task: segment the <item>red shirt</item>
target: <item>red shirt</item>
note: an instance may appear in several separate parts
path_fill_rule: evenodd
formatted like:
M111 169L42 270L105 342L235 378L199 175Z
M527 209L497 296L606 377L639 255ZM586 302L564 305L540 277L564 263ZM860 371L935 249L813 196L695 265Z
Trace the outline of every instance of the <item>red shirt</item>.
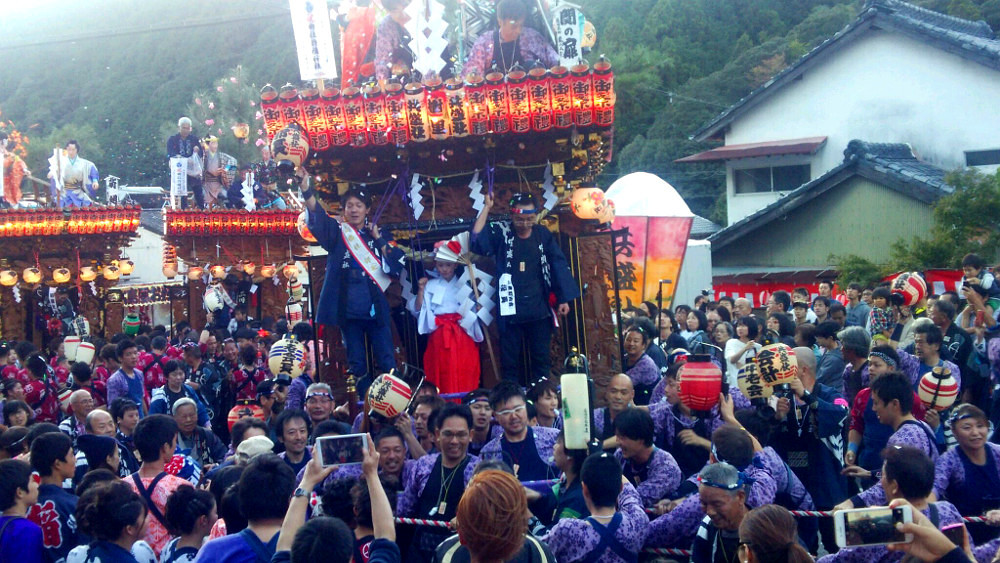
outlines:
M92 377L92 381L99 381L106 384L110 376L113 372L109 371L105 365L99 365L94 371Z
M106 383L102 381L97 381L92 378L89 384L85 385L78 385L74 388L88 391L93 398L95 407L101 407L106 405L107 393Z
M163 387L167 382L167 378L164 372L163 367L167 360L166 356L159 356L149 352L143 352L139 357L136 368L143 372L144 385L147 390Z
M59 403L56 391L53 387L40 380L32 380L24 384L25 400L34 411L36 420L42 422L50 422L56 424L59 420Z
M241 367L232 371L233 383L233 388L236 394L236 400L252 400L256 399L256 395L257 385L265 379L266 375L262 369L258 368L249 373Z
M854 430L862 434L864 433L865 425L864 414L868 403L871 398L871 387L866 387L860 391L856 396L851 410L849 426L849 430ZM918 394L914 391L914 396L913 405L911 413L916 419L923 421L926 412L926 408L921 401Z
M19 368L14 365L6 365L0 373L0 375L4 379L15 379L19 381L24 385L28 382L27 370L25 369Z

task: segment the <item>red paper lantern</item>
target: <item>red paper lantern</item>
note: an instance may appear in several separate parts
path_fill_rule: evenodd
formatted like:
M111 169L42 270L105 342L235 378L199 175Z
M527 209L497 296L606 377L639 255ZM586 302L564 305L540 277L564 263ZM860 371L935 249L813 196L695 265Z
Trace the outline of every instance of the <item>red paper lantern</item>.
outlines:
M489 130L489 113L484 80L482 76L476 73L472 73L466 77L465 91L469 123L469 130L472 135L481 136L487 134Z
M574 122L577 126L586 127L593 124L593 82L588 63L581 63L571 67L571 79L570 79L574 110Z
M269 139L284 127L285 123L280 108L280 104L277 90L269 84L262 88L260 95L261 111L264 119L266 132Z
M384 93L377 83L370 83L364 87L364 105L366 118L369 132L369 136L373 145L381 146L388 144L388 118L386 114L385 101Z
M914 306L926 297L927 289L926 284L922 277L916 272L904 272L897 276L893 281L891 285L891 292L893 296L898 296L904 306Z
M719 396L722 390L723 372L707 355L695 355L689 357L688 361L679 370L680 399L683 404L694 411L709 411L718 404Z
M281 88L279 93L280 107L283 119L286 124L294 122L304 125L304 121L301 112L301 99L297 90L292 84L286 84Z
M329 144L333 146L345 146L349 144L349 139L341 96L341 92L338 88L330 86L325 88L321 95L325 119L327 126L327 132L329 139Z
M497 134L504 134L510 132L510 118L507 89L504 83L505 76L496 70L487 74L485 78L486 82L486 94L489 113L489 124L491 132Z
M360 89L354 86L350 86L343 90L343 104L348 134L350 141L350 145L354 147L366 147L369 143L366 118L364 111L363 102Z
M469 125L465 90L463 80L456 78L450 78L446 84L447 106L446 112L450 123L452 137L464 137L469 135Z
M314 88L310 88L303 91L302 108L302 113L305 123L310 148L313 150L322 151L330 148L330 140L327 129L328 128L324 111L324 106L318 90Z
M408 128L408 134L410 141L418 143L427 141L429 137L427 121L427 113L424 89L421 83L415 81L406 84L404 88L406 103L406 112Z
M551 94L547 71L544 67L536 66L529 71L529 99L531 115L531 126L533 131L538 132L548 131L552 126Z
M444 84L436 74L431 74L423 80L426 97L427 118L429 125L430 138L437 140L444 140L450 136L450 122L447 115L447 94L444 88Z
M777 343L763 347L755 358L763 384L773 386L789 384L797 375L797 360L794 352L788 345Z
M512 133L528 133L531 129L531 115L528 84L527 83L527 73L516 64L509 73L507 87L511 127Z
M549 79L551 95L552 118L553 124L556 128L570 128L573 124L573 103L571 85L571 79L569 75L569 70L564 66L559 65L554 67L550 70L550 79Z
M389 126L388 131L388 139L390 143L399 146L406 144L409 140L409 131L406 104L406 95L402 84L395 79L386 85L385 92L385 108Z
M616 100L616 95L614 89L614 75L611 69L611 63L603 57L594 65L593 80L594 102L594 122L601 127L610 127L614 121L614 108Z

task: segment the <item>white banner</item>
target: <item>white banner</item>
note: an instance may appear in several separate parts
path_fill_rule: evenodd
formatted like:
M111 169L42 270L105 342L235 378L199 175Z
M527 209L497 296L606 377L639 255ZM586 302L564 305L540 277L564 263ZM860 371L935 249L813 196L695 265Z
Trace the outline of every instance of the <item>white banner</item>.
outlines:
M330 25L329 11L325 0L289 0L290 11L293 27L300 70L301 80L330 79L338 77L334 54L334 47Z
M560 58L560 64L567 67L577 64L582 57L582 49L581 45L585 20L583 13L573 5L564 4L554 9L552 22L556 37L556 50Z
M183 197L188 195L187 182L187 163L188 159L185 157L170 157L170 193L172 198Z

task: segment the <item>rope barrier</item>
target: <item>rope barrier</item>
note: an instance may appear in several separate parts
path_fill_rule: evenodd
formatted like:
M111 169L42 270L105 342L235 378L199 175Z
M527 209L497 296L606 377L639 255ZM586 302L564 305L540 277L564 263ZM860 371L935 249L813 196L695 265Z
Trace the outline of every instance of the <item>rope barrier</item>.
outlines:
M834 511L798 510L789 511L794 517L833 517ZM989 523L983 516L963 516L962 518L964 522L979 523ZM655 510L647 508L644 510L648 514L657 514Z
M447 528L451 528L450 522L441 520L435 520L411 518L397 517L393 520L398 524L407 524L411 525L435 527Z

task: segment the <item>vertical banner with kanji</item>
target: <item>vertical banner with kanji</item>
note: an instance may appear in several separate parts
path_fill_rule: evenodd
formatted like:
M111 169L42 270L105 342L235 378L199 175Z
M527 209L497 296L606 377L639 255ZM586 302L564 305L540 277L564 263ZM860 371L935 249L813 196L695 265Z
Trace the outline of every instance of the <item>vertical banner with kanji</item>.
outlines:
M567 67L577 64L582 57L582 41L584 33L585 18L582 12L574 6L569 4L562 4L554 10L553 27L556 37L556 49L560 58L560 64Z
M184 157L170 157L170 191L172 207L176 209L177 199L188 195L187 182L187 164L188 158Z
M295 39L301 80L332 79L338 76L334 54L334 47L330 25L330 18L326 0L289 0L290 11Z

